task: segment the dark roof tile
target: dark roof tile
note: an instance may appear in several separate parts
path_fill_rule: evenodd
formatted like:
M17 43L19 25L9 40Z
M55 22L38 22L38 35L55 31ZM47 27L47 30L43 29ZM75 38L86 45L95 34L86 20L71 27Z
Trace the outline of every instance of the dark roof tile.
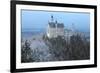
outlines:
M55 26L57 25L53 22L49 22L49 26L53 28L57 27Z
M62 23L58 23L57 26L59 28L63 28L64 26L64 24Z

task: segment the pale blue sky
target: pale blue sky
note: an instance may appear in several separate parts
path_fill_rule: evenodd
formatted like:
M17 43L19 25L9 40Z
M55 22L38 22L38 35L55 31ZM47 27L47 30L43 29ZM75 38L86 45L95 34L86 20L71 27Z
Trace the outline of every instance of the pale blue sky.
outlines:
M91 31L90 30L90 14L88 13L82 13L68 12L61 12L47 11L37 11L27 10L23 10L21 11L22 25L22 31L25 29L39 29L43 28L46 29L48 22L49 21L51 20L51 15L53 15L54 19L58 21L59 22L64 23L65 28L72 28L72 24L74 24L75 29L80 30L87 32Z

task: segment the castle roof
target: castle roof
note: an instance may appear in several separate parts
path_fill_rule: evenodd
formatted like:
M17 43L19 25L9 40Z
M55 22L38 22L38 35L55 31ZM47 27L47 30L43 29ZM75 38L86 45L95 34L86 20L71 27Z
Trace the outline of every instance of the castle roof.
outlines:
M51 21L49 23L48 21L49 27L53 28L57 28L55 27L60 28L64 28L64 24L62 23L58 23L57 20L55 22L52 15L51 17Z
M64 24L62 23L58 23L57 26L59 28L64 28Z
M57 25L53 22L49 22L49 26L52 28L55 28L56 26Z
M57 27L58 28L64 28L64 24L62 23L57 23L57 24L53 22L49 22L49 27L53 28Z

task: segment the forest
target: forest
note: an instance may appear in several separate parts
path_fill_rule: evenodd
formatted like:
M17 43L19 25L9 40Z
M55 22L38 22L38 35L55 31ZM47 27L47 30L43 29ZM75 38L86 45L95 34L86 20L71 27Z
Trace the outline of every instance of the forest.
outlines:
M66 39L61 37L61 36L56 37L58 38L49 38L45 35L42 36L43 42L44 42L46 46L34 48L34 51L30 45L32 44L27 40L25 40L24 45L21 46L21 61L22 63L31 62L40 62L55 61L60 61L75 60L83 60L90 59L90 41L88 41L84 38L83 38L79 35L78 34L76 35L71 36L69 41L66 41ZM34 42L34 39L33 40Z

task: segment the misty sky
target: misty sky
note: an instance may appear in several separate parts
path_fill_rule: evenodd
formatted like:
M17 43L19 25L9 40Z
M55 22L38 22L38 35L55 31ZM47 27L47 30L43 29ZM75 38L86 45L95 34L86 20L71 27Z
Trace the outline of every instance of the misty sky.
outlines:
M76 12L78 13L72 12L61 12L47 11L38 11L26 10L22 10L21 13L22 28L22 32L24 29L39 29L44 28L45 30L48 24L48 21L52 20L51 19L51 15L53 15L55 21L56 20L59 22L64 23L65 28L71 28L71 30L74 26L74 29L83 31L88 32L90 31L90 14L88 13L82 13ZM71 25L74 24L73 26Z

